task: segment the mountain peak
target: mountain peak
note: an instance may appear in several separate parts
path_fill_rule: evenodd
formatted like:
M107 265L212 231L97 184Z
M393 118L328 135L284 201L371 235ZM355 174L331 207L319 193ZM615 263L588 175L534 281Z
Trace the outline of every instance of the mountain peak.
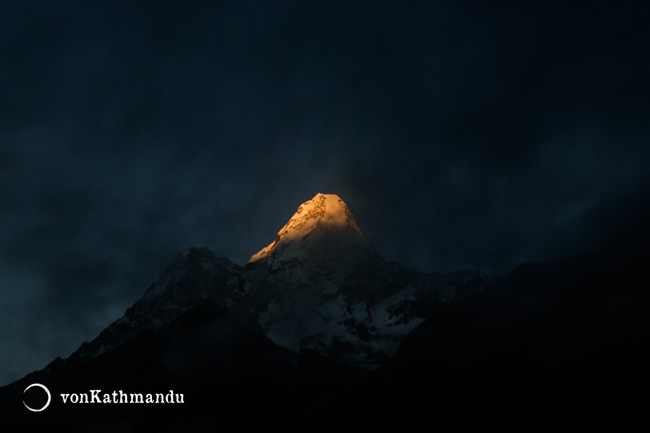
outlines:
M337 194L325 194L319 193L310 200L301 204L293 216L278 233L274 241L269 245L252 256L248 263L269 259L276 261L288 260L292 258L305 259L308 255L330 256L339 250L362 243L362 234L351 211L342 199Z

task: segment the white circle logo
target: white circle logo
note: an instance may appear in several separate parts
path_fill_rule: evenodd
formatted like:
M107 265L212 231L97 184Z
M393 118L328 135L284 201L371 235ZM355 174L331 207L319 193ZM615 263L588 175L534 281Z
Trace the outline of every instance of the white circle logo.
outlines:
M40 409L36 409L29 407L23 400L23 403L27 409L33 412L40 412L46 409L49 405L51 401L51 395L48 389L48 388L43 385L38 383L36 383L29 385L24 391L24 393L28 390L33 387L39 387L43 389L46 393L47 395L47 401L45 405L41 408Z

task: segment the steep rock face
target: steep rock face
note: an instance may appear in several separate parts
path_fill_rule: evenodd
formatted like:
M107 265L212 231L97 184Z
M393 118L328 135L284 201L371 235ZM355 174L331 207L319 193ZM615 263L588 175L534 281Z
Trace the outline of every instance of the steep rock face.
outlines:
M321 266L333 261L339 263L343 260L354 259L361 255L372 253L372 248L363 236L351 212L345 203L336 194L323 194L319 193L312 199L302 204L288 222L278 233L274 241L268 246L251 257L249 263L266 262L274 269L296 260L314 266Z

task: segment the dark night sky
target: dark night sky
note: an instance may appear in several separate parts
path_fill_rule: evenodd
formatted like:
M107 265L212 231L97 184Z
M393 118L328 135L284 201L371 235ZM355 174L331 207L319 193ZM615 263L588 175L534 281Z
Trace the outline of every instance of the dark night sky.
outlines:
M339 194L351 208L362 230L385 257L427 272L472 268L499 275L522 262L560 257L590 246L609 234L634 208L635 199L650 185L650 63L647 2L524 2L238 1L223 2L105 1L19 1L0 1L0 305L0 386L44 365L56 356L65 356L117 318L144 292L183 247L201 244L241 265L269 242L298 206L319 192Z

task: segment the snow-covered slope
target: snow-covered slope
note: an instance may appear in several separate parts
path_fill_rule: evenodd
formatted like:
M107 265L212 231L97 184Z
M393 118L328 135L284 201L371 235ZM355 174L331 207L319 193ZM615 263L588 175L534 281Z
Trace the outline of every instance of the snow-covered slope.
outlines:
M314 198L302 204L286 225L279 231L275 241L252 257L246 269L253 287L262 287L264 282L274 287L261 294L253 288L251 296L266 299L259 313L258 323L267 336L281 346L293 351L311 350L337 358L343 362L365 367L374 367L393 354L404 337L445 303L485 286L489 280L481 273L468 271L448 275L438 274L426 275L416 271L404 269L383 259L363 236L349 208L336 194L317 194Z

